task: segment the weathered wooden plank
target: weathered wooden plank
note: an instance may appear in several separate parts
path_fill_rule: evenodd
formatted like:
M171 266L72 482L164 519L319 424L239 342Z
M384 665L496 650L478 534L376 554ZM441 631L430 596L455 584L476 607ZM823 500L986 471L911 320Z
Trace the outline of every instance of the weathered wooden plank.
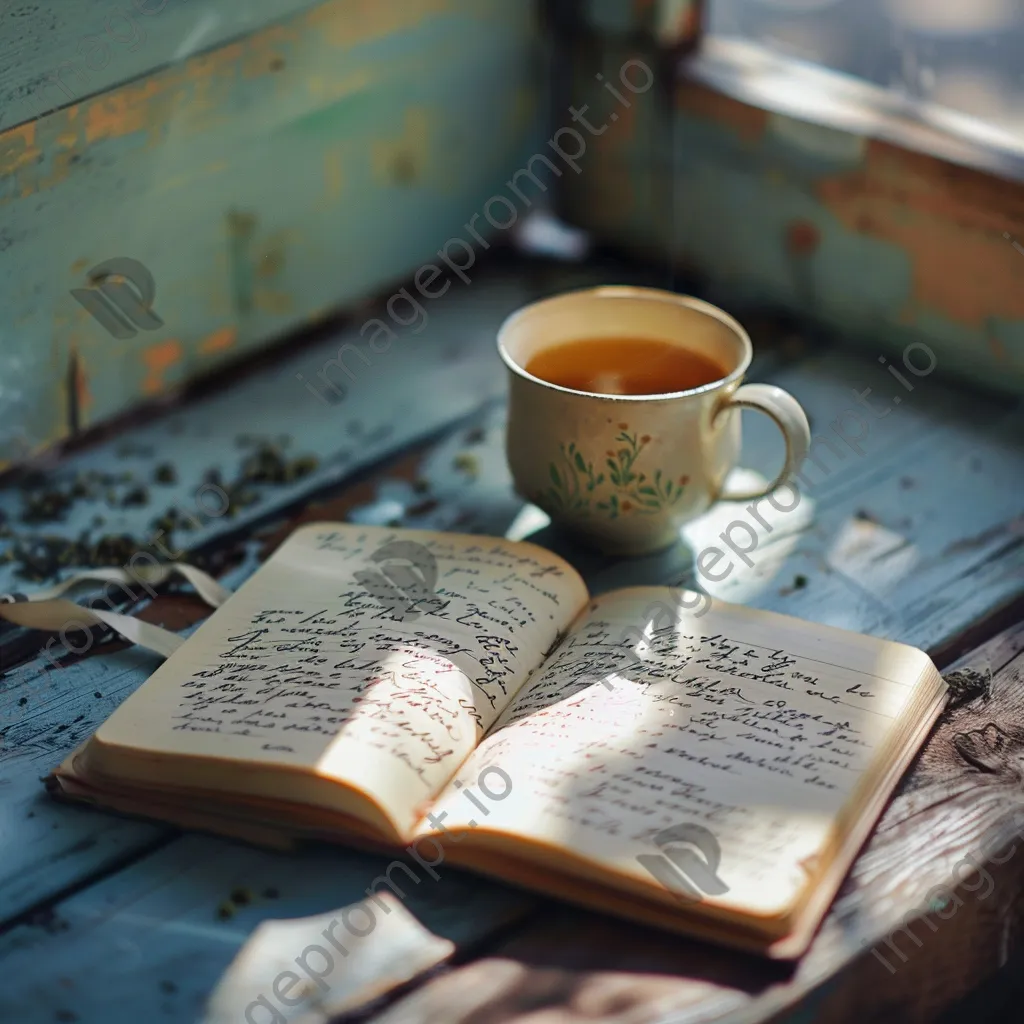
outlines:
M165 65L179 61L316 5L320 0L250 0L245 5L206 0L122 0L121 4L102 7L88 0L64 0L59 4L40 4L26 0L4 0L0 5L0 127L11 128L86 96L97 94Z
M176 506L182 523L157 538L168 550L191 550L336 483L377 460L463 416L504 393L504 377L492 345L499 320L534 294L512 276L495 274L432 310L421 333L397 339L390 351L373 353L360 335L361 324L384 311L376 306L363 307L361 316L321 340L248 373L228 374L218 391L131 428L130 433L75 452L57 462L46 462L45 480L24 484L10 477L0 489L0 510L15 538L0 538L0 550L47 536L75 539L79 534L126 536L137 540L138 548L166 558L152 542L161 528L152 523ZM277 447L280 465L271 460L262 478L244 467L262 443ZM17 572L24 559L0 565L0 593L32 585ZM339 397L317 374L344 349L351 380L336 365L327 367L326 378L345 389ZM56 512L33 518L33 510L57 492L67 497ZM245 492L227 513L217 491L234 496L244 479ZM286 480L284 471L298 459L308 460L304 472ZM76 483L86 485L89 493L71 497ZM316 394L304 386L311 381L317 384ZM170 468L171 477L161 476L161 467ZM63 566L65 574L80 563ZM362 351L368 363L352 353Z
M90 473L133 472L133 480L112 488L121 496L144 481L150 493L147 504L110 507L103 486L95 497L74 500L58 521L36 524L20 523L26 494L11 483L0 491L0 506L19 541L0 540L0 551L45 536L74 540L99 513L107 519L97 533L136 538L127 548L164 560L167 551L184 553L239 535L326 490L379 459L467 414L502 393L505 381L491 344L500 317L528 299L523 285L503 275L492 275L454 302L440 305L414 343L374 357L336 405L324 404L305 389L296 372L310 380L342 344L360 340L355 326L243 379L235 385L99 445L73 453L48 473L44 490L63 489ZM133 649L80 660L59 671L38 654L12 670L12 663L38 651L45 637L15 631L5 623L1 629L0 763L3 767L0 795L5 839L0 845L0 920L6 919L167 835L166 830L53 805L42 793L38 779L112 712L119 702L142 683L155 666L154 656ZM271 440L287 435L293 439L284 455L316 458L316 466L308 475L291 482L254 481L247 485L258 500L230 515L200 516L196 497L208 473L216 471L229 491L251 449L238 447L237 437L248 434ZM152 521L174 506L202 521L199 528L160 535ZM21 559L0 566L0 593L34 586L16 574ZM257 565L254 551L223 579L233 588ZM152 482L162 464L175 467L175 483ZM212 491L204 491L204 508L218 512ZM72 635L71 643L83 647L81 635ZM123 596L115 587L109 597L119 601Z
M1024 390L1024 259L1017 247L1024 238L1024 185L872 138L872 114L857 99L836 105L854 116L856 131L814 124L799 114L818 82L801 82L789 71L778 74L776 94L789 102L786 115L735 100L688 78L688 66L630 98L631 108L612 125L603 120L615 103L605 85L616 85L627 60L657 61L657 53L639 44L581 39L571 48L575 77L572 103L589 105L596 130L589 144L601 153L593 174L582 176L562 196L567 217L607 241L650 259L656 254L704 275L711 300L734 309L781 306L875 352L878 346L898 361L906 345L923 341L963 377L1020 395ZM1019 140L1000 132L1015 148L1006 158L1019 177L1023 165ZM733 67L733 82L742 88L745 68ZM697 55L698 73L714 60Z
M817 444L799 506L781 513L762 500L756 510L772 528L770 535L742 504L724 503L683 530L685 543L668 552L639 559L612 560L575 547L570 539L546 528L530 538L558 549L582 569L594 590L650 583L696 584L715 596L934 649L1024 590L1024 454L1020 450L1022 404L996 401L930 377L887 416L874 420L864 412L864 436L849 448L829 426L841 418L846 436L854 440L860 429L843 411L860 408L850 394L872 386L877 399L889 377L873 360L833 350L788 366L754 368L752 378L768 379L790 390L808 409L814 438L831 437L832 449ZM503 456L503 409L495 406L476 427L454 435L426 461L420 472L438 503L401 520L407 525L504 533L522 508L512 492ZM744 414L744 463L769 478L781 461L781 443L773 426L757 414ZM735 568L721 584L713 584L694 570L695 557L709 545L728 551L720 536L727 531L752 565L731 554ZM423 509L423 495L398 482L382 487L379 506L362 514L392 517L402 509ZM749 523L757 542L741 528L728 528L734 522Z
M988 609L1019 593L1019 551L992 558L1000 543L998 531L977 545L962 542L1012 519L1021 502L1015 482L1021 473L1019 458L1006 447L999 417L979 406L960 398L960 416L978 425L970 436L971 458L981 459L992 475L974 473L972 461L950 459L951 439L941 432L939 419L957 408L955 396L937 383L927 406L879 421L889 431L864 439L865 456L838 462L822 482L816 521L776 515L776 537L752 554L756 567L746 575L746 592L725 594L767 607L928 646L955 635ZM353 510L348 496L308 512L307 517L354 516L417 526L504 533L522 506L511 490L502 454L502 412L496 406L477 427L461 428L439 446L415 473L429 490L400 479L381 487L369 507ZM76 736L98 726L113 705L71 701L71 694L107 693L113 684L125 695L145 678L147 661L119 670L122 655L83 662L64 672L41 677L38 664L26 668L23 688L12 693L10 712L19 723L6 740L15 751L53 741L53 731L85 712L87 717L55 746L41 746L55 762ZM347 431L334 428L332 412L308 396L309 426L287 402L276 420L272 398L282 391L254 382L193 411L169 455L183 465L182 477L194 483L211 464L230 477L234 426L242 409L261 407L268 434L304 424L296 433L330 466L332 448ZM825 557L838 532L861 508L892 528L908 518L907 543L931 550L960 547L935 562L945 573L936 578L935 564L911 565L899 581L898 604L882 586L875 592L857 576L876 562L874 549L834 570ZM77 826L68 833L27 832L17 855L6 854L0 889L8 913L74 881L41 865L54 857L67 864L62 851L91 839ZM863 382L870 363L835 356L773 375L809 405L816 433L833 419L844 392L836 379ZM635 583L692 579L693 546L653 559L616 562L573 549L555 535L546 542L562 547L600 590ZM774 454L771 427L751 419L747 460L768 469ZM353 419L362 413L367 434L373 432L377 391L369 382L345 399ZM265 496L268 503L293 502L333 479L329 474ZM38 774L50 766L31 759L19 771L21 800L31 799ZM112 851L98 843L71 864L83 874L106 862ZM388 392L410 416L424 417L411 390L403 393L398 377ZM893 460L913 460L915 487L897 487ZM401 364L402 371L417 381L419 346ZM462 350L464 359L490 360L487 344ZM195 538L201 542L234 525L217 520ZM957 492L973 494L974 502L961 510L947 496ZM72 517L63 528L72 537L91 511L87 505L80 520ZM489 315L498 315L496 292L480 298ZM154 445L162 429L155 426L135 439ZM267 515L266 505L244 511L241 522ZM404 434L364 454L381 453L412 435ZM499 371L489 379L494 394L503 387ZM448 370L438 370L433 381L453 383ZM51 807L39 824L49 824L60 811ZM458 373L468 381L472 362L464 362ZM506 297L509 307L523 297L515 290ZM734 514L730 510L722 519L712 541ZM139 530L140 520L128 518L124 528ZM418 396L439 392L415 384ZM488 393L473 385L473 401ZM150 467L155 455L138 457ZM290 378L282 368L279 384ZM124 851L137 841L129 835ZM434 325L448 337L448 326Z
M3 999L6 1018L30 1024L60 1020L125 1024L157 1019L196 1020L207 996L246 938L259 923L271 917L303 917L332 911L367 897L365 890L389 866L390 858L321 847L286 856L197 836L188 836L62 902L58 906L0 936L0 956L11 972ZM404 890L406 906L427 928L464 949L495 928L519 918L532 908L532 901L524 895L440 866L436 881L425 875ZM276 1006L272 977L267 977L265 994ZM252 1017L259 1024L266 1012L257 1008ZM356 928L367 927L363 918L353 918ZM290 958L300 957L304 949L296 947ZM396 881L408 877L397 871Z
M128 549L159 558L231 542L232 563L222 582L234 588L255 568L265 545L244 538L316 496L343 489L336 505L323 507L323 516L344 515L351 490L343 482L375 462L498 399L505 389L504 372L494 353L493 338L502 317L553 283L544 272L521 277L495 269L482 275L473 288L432 309L426 328L414 338L399 339L390 352L371 354L370 366L350 357L351 381L332 368L327 377L348 389L339 400L316 375L341 346L361 342L356 324L228 383L228 387L92 447L80 450L47 467L46 484L24 491L10 478L0 490L0 509L15 537L0 538L0 553L43 536L72 541L100 514L106 519L97 533L134 538ZM145 680L156 663L149 653L128 649L75 661L58 671L38 653L44 637L0 625L0 809L4 840L0 845L0 922L171 836L170 830L54 804L41 792L40 779ZM291 482L247 481L256 500L231 515L202 516L196 496L211 471L230 489L252 449L236 443L245 434L273 442L285 435L293 439L283 455L318 460L311 473ZM109 503L104 485L93 498L75 498L56 521L23 524L26 497L68 488L91 473L118 474L131 471L133 480L113 486L116 500ZM197 603L183 613L177 602L159 601L149 618L176 629L209 613ZM198 520L198 528L160 533L151 521L173 507ZM21 558L0 565L0 593L36 585L16 574ZM555 275L562 286L593 283L593 271L575 270ZM148 503L124 505L120 499L141 483L149 489ZM309 392L295 375L300 374L337 404L326 404ZM154 484L160 466L175 467L174 481ZM218 510L208 493L204 509ZM366 318L383 311L367 306Z
M261 433L291 432L322 456L321 477L264 492L265 505L244 510L234 524L215 520L198 538L222 537L240 524L269 523L287 503L298 509L317 489L324 503L301 513L306 518L344 518L501 533L514 527L522 506L512 493L501 449L502 410L499 402L439 442L422 461L405 459L401 474L360 484L355 492L325 493L351 466L331 462L331 453L351 444L342 425L360 417L367 435L395 408L404 411L400 437L378 438L378 455L422 434L424 418L439 427L446 417L502 392L505 380L489 346L497 318L525 298L522 284L507 281L495 290L473 288L457 305L478 301L473 315L432 318L433 358L420 343L385 355L356 380L339 406L330 410L298 386L306 406L277 397L301 359L310 380L330 349L304 353L278 373L255 377L181 419L186 436L168 456L188 468L181 476L193 484L208 461L230 478L238 456L233 446L239 422L259 408ZM1015 410L948 390L937 381L909 419L885 418L864 443L865 457L842 460L811 494L826 522L779 522L770 546L765 539L755 555L762 578L747 600L818 619L841 615L845 624L914 642L932 634L947 641L972 620L974 605L930 610L930 587L977 583L976 606L985 609L1016 593L1011 581L985 577L986 568L1015 557L1012 551L999 556L1000 541L990 539L947 552L945 577L921 576L915 563L896 581L906 588L906 607L921 614L897 620L884 583L862 575L877 560L872 546L833 570L823 557L843 523L861 507L929 552L977 535L972 509L943 500L947 488L972 495L984 523L1005 521L1021 466L1008 443ZM81 811L52 807L51 839L42 827L19 854L0 863L7 912L36 903L166 838L168 832ZM146 677L145 654L126 651L108 657L87 659L54 674L53 702L9 741L17 775L13 805L23 811L40 774L109 713L109 705L90 697L92 674L104 665L105 683L127 693ZM753 374L781 381L810 407L815 434L826 428L852 386L868 386L871 361L830 357L787 365L772 353ZM619 563L574 550L564 538L548 535L546 541L570 554L596 588L683 577L692 566L693 544L662 558ZM745 462L767 473L777 454L770 424L750 420ZM971 460L947 457L961 430L970 438L970 450L993 474L973 472ZM921 486L887 491L903 459ZM158 424L131 439L159 446L174 438ZM136 455L149 471L167 455ZM150 513L126 509L137 529ZM73 537L76 512L59 528ZM443 360L453 354L461 359L457 373ZM174 858L179 839L159 855ZM802 588L791 585L796 573L807 576ZM49 871L34 871L38 861L56 865ZM348 853L335 851L339 873ZM355 464L366 464L364 451L356 453ZM75 846L100 835L86 850ZM281 907L286 916L303 911ZM237 570L244 577L253 561Z
M991 696L979 697L947 712L855 865L811 950L795 968L757 960L591 914L555 907L547 909L480 960L427 983L375 1018L375 1024L417 1024L442 1018L451 1024L487 1019L524 1023L539 1015L553 1024L581 1019L623 1019L681 1024L692 1021L747 1022L777 1018L795 1022L927 1021L998 969L1019 945L1019 929L1024 920L1024 862L995 838L1022 845L1018 829L1024 812L1020 757L1024 736L1024 656L1024 622L971 654L963 664L992 672ZM891 940L899 952L890 973L870 951L880 940L887 956ZM978 865L992 871L991 883L971 876L964 854L974 854ZM916 930L917 946L899 930L906 921ZM993 854L1005 859L1000 870L993 865ZM998 727L1005 744L990 738Z
M484 216L486 200L499 192L524 217L536 194L521 201L506 183L543 142L544 82L536 73L539 39L533 5L470 0L327 0L281 21L0 134L0 397L0 466L228 364L238 365L258 345L376 293L433 262L451 239L450 261L466 268L419 279L432 298L399 296L383 321L394 334L416 339L422 318L445 292L462 290L475 276L473 245L486 246L508 214ZM72 290L97 286L89 272L104 261L123 256L144 264L156 285L153 312L163 322L128 337L114 337L72 296ZM373 335L380 352L388 337Z

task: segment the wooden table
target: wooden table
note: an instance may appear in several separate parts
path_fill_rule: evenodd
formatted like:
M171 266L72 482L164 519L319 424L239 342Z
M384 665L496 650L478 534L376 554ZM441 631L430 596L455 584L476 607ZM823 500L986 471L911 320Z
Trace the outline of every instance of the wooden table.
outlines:
M718 596L920 645L945 669L959 658L981 673L944 718L863 852L809 955L792 971L574 909L450 869L430 889L409 893L407 906L428 928L456 943L456 959L424 981L381 999L362 1014L374 1022L756 1021L928 1020L993 975L1018 948L1024 856L977 852L980 841L1024 811L1024 627L1023 405L968 393L938 369L840 460L820 446L803 509L762 540L750 571L734 573ZM47 482L11 481L0 492L12 562L0 565L0 592L33 587L15 569L39 570L100 516L92 535L123 535L111 550L136 550L173 523L172 504L193 516L203 479L217 480L232 497L232 509L162 539L235 587L300 520L339 519L526 536L538 525L512 492L501 449L505 380L492 346L500 317L532 296L594 280L636 279L638 272L603 266L574 269L497 263L461 293L438 303L423 334L401 338L350 381L344 398L328 404L303 386L372 313L371 308L276 357L237 366L215 387L139 422L126 423L44 468ZM327 912L358 899L386 860L336 847L285 855L56 803L47 797L39 780L153 671L154 657L110 640L53 668L39 653L41 636L1 630L0 865L0 1017L17 1022L195 1020L217 979L260 920ZM786 386L806 405L816 437L855 403L850 388L888 395L891 381L873 356L853 355L767 322L750 325L759 352L750 377ZM629 583L693 582L692 556L718 521L712 516L687 528L685 544L665 555L626 562L579 551L546 529L533 536L571 558L596 592ZM148 619L185 631L208 613L188 592L169 592L135 611ZM781 456L771 427L748 418L743 464L769 475ZM957 864L972 851L992 874L990 897Z

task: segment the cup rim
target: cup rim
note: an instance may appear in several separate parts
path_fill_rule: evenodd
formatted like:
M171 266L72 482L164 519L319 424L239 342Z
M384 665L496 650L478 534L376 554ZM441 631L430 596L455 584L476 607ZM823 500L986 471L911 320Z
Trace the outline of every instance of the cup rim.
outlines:
M746 331L736 319L715 305L692 296L651 287L619 285L604 285L570 290L528 303L505 318L497 333L497 344L499 355L510 371L529 381L566 394L615 402L653 402L669 400L711 392L741 379L748 369L752 359L752 344ZM683 307L712 317L731 330L740 340L744 352L737 366L725 376L703 385L681 391L634 395L615 395L567 388L531 374L511 356L505 343L505 336L517 322L546 304L559 302L568 298L580 298L588 296L599 299L627 298L662 302Z

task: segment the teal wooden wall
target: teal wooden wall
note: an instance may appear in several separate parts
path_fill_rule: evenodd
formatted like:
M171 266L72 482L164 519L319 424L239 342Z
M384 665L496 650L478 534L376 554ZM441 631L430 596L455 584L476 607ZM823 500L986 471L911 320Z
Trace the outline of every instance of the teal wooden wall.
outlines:
M601 48L588 43L574 48L574 103L589 103L599 124L604 110L616 109L622 116L594 141L594 159L564 196L566 217L622 249L699 276L712 300L740 316L755 310L784 310L847 340L900 358L907 345L925 344L934 351L940 372L1006 392L1024 394L1024 184L863 135L829 128L743 103L681 77L666 76L625 111L594 77L599 73L613 83L626 59L657 60L651 50L636 51L607 35Z
M45 4L32 0L0 0L0 129L8 129L90 95L94 95L257 30L315 6L319 0L118 0L101 4L93 0L61 0Z
M232 361L288 331L404 280L456 235L469 238L464 225L545 139L545 78L533 3L498 0L327 0L314 6L283 0L247 5L252 13L276 8L287 17L212 50L172 63L0 134L0 465ZM70 294L99 262L124 255L143 262L156 280L155 310L165 326L122 340L110 336ZM147 61L162 53L155 30L176 0L153 19ZM223 16L222 27L242 24L234 14ZM86 23L87 5L69 4ZM226 5L209 3L198 8L213 13ZM495 233L480 217L477 231Z

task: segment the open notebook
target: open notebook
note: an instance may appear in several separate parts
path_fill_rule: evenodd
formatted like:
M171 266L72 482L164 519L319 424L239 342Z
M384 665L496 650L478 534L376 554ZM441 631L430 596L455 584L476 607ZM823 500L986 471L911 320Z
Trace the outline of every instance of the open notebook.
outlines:
M314 836L412 852L413 878L438 877L441 860L595 908L778 958L795 958L805 949L858 849L941 708L946 687L929 658L918 649L717 601L701 616L687 610L692 594L668 588L629 588L593 599L571 565L538 546L484 537L323 523L303 526L55 772L51 784L62 795L113 809L269 843ZM409 870L376 879L371 891L412 886Z

